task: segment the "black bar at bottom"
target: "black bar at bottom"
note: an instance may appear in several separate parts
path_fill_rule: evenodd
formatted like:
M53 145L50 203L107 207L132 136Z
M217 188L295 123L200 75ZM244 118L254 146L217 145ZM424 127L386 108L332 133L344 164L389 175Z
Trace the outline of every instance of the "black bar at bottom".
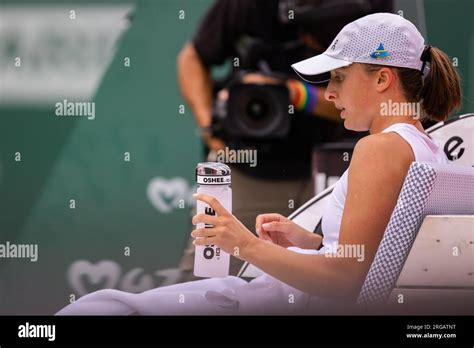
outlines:
M472 347L474 342L474 321L472 316L274 316L206 316L131 316L127 317L93 316L61 317L47 316L0 316L0 348L16 346L49 346L69 344L92 344L107 345L128 344L135 347L146 344L187 344L192 345L203 344L207 345L232 343L253 344L282 344L295 347L299 344L384 344L427 346ZM51 326L43 325L54 325L54 341ZM30 337L40 335L44 337Z

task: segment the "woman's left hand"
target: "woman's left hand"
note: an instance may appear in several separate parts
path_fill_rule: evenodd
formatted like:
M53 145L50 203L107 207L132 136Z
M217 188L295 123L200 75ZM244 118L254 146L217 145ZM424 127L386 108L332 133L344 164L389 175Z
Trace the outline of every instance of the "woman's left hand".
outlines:
M191 234L194 237L202 237L193 241L193 244L198 246L211 245L216 245L226 252L241 259L242 253L252 242L258 238L247 229L235 216L228 212L216 198L205 194L194 194L193 198L200 200L206 203L216 212L217 216L213 216L205 214L198 214L193 217L192 222L195 225L199 223L203 223L207 225L212 225L212 227L195 229Z

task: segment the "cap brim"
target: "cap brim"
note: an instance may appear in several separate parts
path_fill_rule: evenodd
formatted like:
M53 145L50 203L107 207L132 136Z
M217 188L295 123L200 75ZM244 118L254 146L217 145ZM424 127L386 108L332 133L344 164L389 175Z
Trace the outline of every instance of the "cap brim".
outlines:
M304 80L313 83L318 83L328 81L330 78L330 71L350 65L352 62L344 60L334 58L324 54L319 55L315 56L291 65L291 66L300 77Z

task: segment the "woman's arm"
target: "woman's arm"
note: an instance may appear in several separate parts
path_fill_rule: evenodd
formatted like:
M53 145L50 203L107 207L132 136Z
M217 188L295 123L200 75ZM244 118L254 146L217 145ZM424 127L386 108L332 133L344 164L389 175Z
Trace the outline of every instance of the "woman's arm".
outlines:
M394 132L367 136L359 141L355 149L349 170L348 189L341 226L339 242L341 246L361 246L364 257L329 257L325 255L310 255L296 253L256 238L235 217L224 216L214 217L211 223L216 227L203 231L197 230L193 232L193 236L203 236L207 240L195 240L196 244L216 244L225 250L247 261L269 274L289 285L306 292L325 297L353 297L357 295L375 254L397 200L401 187L414 156L409 145ZM210 203L216 204L217 200Z
M345 255L345 257L328 257L324 255L312 255L298 254L271 244L254 241L243 251L242 257L252 264L278 279L294 287L307 292L326 297L341 296L357 296L374 257L397 200L400 190L409 167L414 158L409 145L396 134L392 133L369 136L358 142L350 166L348 180L348 191L343 214L339 242L341 246L353 247L350 250L362 250L364 255Z

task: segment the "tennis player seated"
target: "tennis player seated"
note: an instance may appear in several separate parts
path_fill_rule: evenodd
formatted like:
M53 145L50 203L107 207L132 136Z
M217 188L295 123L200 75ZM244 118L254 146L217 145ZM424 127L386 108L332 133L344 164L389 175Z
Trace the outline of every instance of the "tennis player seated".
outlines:
M420 119L424 117L437 121L445 120L450 112L460 105L460 85L459 78L447 55L437 48L425 45L423 37L412 23L400 16L388 13L378 13L363 17L345 26L324 53L294 64L293 67L301 77L311 82L321 82L321 74L330 72L330 79L324 97L340 109L345 128L356 131L369 131L370 135L363 138L356 144L350 165L335 186L322 217L323 237L306 230L279 214L261 214L256 220L257 237L213 197L201 194L195 195L195 199L207 202L216 212L218 216L200 215L193 216L193 224L204 223L215 227L192 230L195 245L212 244L231 254L238 250L238 256L262 270L264 274L249 282L234 276L200 280L153 289L137 294L110 289L105 289L86 295L59 311L58 315L119 315L140 314L144 315L217 314L290 314L317 313L318 305L336 300L339 303L354 303L381 241L410 165L413 161L447 163L448 160L439 145L424 132ZM335 245L363 246L364 255L344 255L327 249Z

